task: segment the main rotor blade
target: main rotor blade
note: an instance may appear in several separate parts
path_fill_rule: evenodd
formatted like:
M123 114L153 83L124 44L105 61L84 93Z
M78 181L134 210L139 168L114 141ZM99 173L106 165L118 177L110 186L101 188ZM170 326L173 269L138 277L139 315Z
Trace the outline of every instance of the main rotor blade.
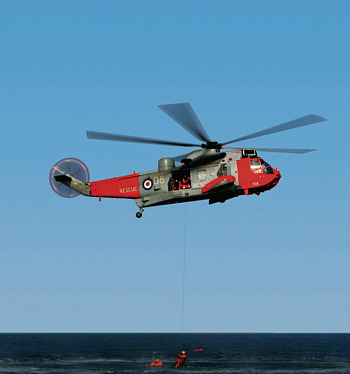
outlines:
M164 140L156 139L141 137L132 136L116 134L106 133L101 132L87 131L86 134L89 139L102 140L115 141L128 142L141 143L156 144L176 146L193 147L201 147L201 145L188 143L179 142Z
M259 131L246 136L241 137L221 144L224 145L244 140L263 136L283 131L289 130L295 128L304 126L319 122L328 120L318 115L311 114L306 116L305 116L285 123L265 129L266 130Z
M220 147L223 149L237 149L235 150L244 149L253 149L257 151L270 152L285 153L300 154L304 154L310 152L315 151L315 149L296 149L276 148L265 148L245 147Z
M204 128L201 123L190 104L191 103L178 103L176 104L169 104L159 105L159 108L162 110L179 124L185 129L198 139L205 142L210 142L210 139Z

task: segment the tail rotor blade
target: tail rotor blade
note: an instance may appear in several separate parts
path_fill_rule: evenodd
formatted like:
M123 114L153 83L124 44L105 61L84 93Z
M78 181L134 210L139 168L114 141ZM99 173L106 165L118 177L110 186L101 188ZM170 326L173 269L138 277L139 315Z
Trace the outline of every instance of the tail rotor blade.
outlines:
M199 140L206 142L210 142L210 138L204 128L190 104L191 103L177 103L175 104L169 104L159 105L159 108L172 118L186 130Z

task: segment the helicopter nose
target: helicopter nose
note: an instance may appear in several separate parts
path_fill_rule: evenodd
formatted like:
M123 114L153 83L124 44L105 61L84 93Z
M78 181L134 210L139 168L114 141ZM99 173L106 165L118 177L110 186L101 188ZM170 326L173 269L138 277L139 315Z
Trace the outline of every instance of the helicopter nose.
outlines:
M270 188L268 189L270 189L276 186L279 182L281 178L281 173L276 169L278 168L274 169L273 168L274 173L273 180L272 179L270 186L269 184Z

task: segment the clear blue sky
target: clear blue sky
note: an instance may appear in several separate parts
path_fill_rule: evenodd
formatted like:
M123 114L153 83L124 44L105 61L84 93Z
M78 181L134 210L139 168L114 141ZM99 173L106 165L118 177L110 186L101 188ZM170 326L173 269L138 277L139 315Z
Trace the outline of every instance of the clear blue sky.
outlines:
M304 155L260 154L283 174L277 188L258 196L241 197L210 207L206 201L187 204L186 277L184 331L193 332L350 332L349 217L349 183L348 158L350 82L350 3L346 1L150 1L2 1L0 7L0 113L1 139L0 294L0 332L23 332L169 332L181 332L183 243L185 204L147 209L141 221L134 218L137 208L133 201L84 198L62 199L49 187L48 176L52 164L65 157L78 157L88 165L92 181L156 168L158 158L184 153L182 148L93 141L86 139L85 130L112 132L193 142L193 138L156 107L161 103L190 102L211 138L224 141L312 113L329 118L327 122L244 142L244 146L317 148L316 152Z

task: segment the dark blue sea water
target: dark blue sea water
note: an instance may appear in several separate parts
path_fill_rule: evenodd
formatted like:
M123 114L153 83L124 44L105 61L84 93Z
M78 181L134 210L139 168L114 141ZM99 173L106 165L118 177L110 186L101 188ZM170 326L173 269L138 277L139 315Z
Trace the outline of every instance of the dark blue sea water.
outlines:
M252 374L272 373L276 374L305 373L315 374L350 373L350 334L0 334L0 373L110 373L173 373L177 372L196 373L246 373ZM186 350L188 358L185 366L182 370L174 368L175 359L180 350ZM164 363L164 367L146 368L145 364L154 360L159 357ZM193 352L192 349L204 348L204 352Z

